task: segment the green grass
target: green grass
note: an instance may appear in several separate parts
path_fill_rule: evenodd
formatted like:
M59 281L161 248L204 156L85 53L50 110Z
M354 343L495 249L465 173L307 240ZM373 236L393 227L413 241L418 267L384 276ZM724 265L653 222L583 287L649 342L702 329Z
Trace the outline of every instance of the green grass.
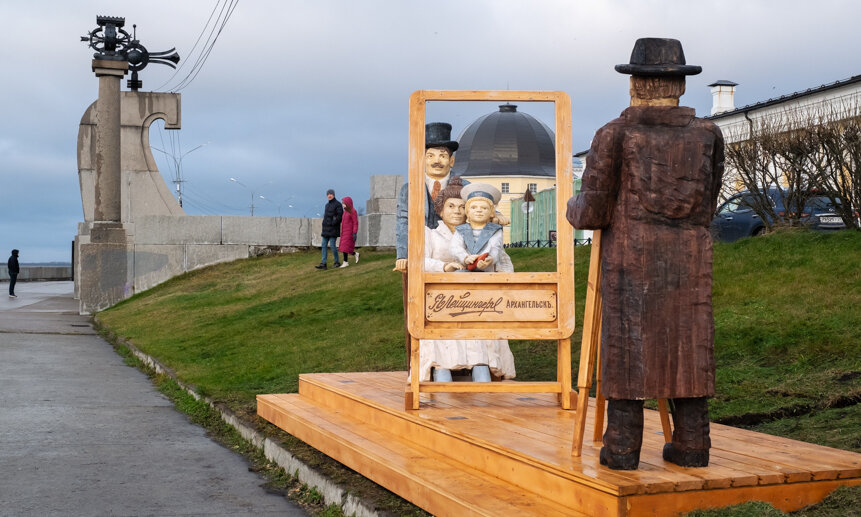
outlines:
M296 392L299 373L331 371L392 371L405 369L400 273L392 272L393 253L363 250L361 263L344 269L317 271L318 252L311 252L239 261L188 273L132 298L98 315L104 324L174 370L182 381L247 417L255 415L255 395L261 393ZM715 246L714 302L716 331L717 395L711 403L711 417L717 421L845 449L861 452L861 309L861 232L847 231L829 234L793 231ZM555 378L556 360L553 342L512 341L519 380L550 380ZM555 249L514 249L509 251L517 271L552 271L555 266ZM575 249L575 284L577 322L572 357L576 372L589 247Z
M344 269L321 271L313 269L319 257L313 252L252 259L218 265L183 275L132 298L98 315L102 322L114 332L133 341L141 350L158 358L201 393L225 403L238 413L253 414L256 394L297 391L299 373L335 371L396 371L405 369L401 275L392 271L394 254L364 250L361 263ZM520 380L555 378L555 345L548 342L513 342ZM522 271L551 270L555 267L555 250L517 250L510 254ZM587 274L588 248L578 250L578 278ZM578 288L578 312L582 317L585 287Z
M716 246L714 298L718 392L712 407L712 419L743 422L743 415L755 415L764 420L808 412L805 408L823 409L842 404L861 395L861 282L861 232L846 231L833 234L789 232Z

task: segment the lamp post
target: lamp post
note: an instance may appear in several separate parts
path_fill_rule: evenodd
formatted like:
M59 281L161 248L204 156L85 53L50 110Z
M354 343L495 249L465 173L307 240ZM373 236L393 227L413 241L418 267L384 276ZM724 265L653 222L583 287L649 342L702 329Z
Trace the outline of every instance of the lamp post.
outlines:
M296 196L294 193L293 195L291 195L286 199L282 200L280 204L278 206L278 212L279 218L281 215L281 211L280 213L281 206L283 206L286 204L287 209L292 209L295 207L292 203Z
M530 215L533 208L531 204L535 201L535 199L530 189L529 190L528 186L523 199L525 202L524 210L526 222L526 246L529 247L530 243Z
M250 209L250 215L254 217L254 205L255 195L253 191L247 186L241 182L236 179L230 176L229 181L236 183L241 186L245 188L249 191L251 196ZM261 195L260 198L265 199Z
M210 143L208 142L197 146L194 148L182 154L178 157L174 154L169 153L161 149L154 147L151 148L162 153L173 160L175 171L175 179L173 182L176 188L179 206L183 207L182 194L182 189L181 185L186 181L182 179L182 161L184 157L196 150L206 146Z

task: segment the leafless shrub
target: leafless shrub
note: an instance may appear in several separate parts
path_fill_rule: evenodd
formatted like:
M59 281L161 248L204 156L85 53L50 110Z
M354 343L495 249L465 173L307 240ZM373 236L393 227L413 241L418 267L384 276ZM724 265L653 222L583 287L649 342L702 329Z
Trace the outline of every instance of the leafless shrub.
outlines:
M731 190L739 184L753 194L752 208L770 231L776 225L796 226L805 215L804 208L812 195L828 196L835 211L848 227L861 228L857 213L861 205L861 112L856 108L849 109L845 106L832 106L827 109L788 110L748 120L748 127L727 136L726 159L727 173L723 184ZM777 214L768 194L779 196L785 211Z

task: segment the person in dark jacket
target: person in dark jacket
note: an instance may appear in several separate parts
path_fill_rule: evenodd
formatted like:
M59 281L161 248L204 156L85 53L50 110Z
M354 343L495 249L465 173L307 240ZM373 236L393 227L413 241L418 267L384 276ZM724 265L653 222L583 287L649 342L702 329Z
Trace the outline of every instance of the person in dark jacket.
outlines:
M358 217L351 198L352 197L346 196L342 199L344 211L341 224L341 236L338 249L343 253L343 259L342 268L349 266L348 255L354 255L356 264L359 260L359 252L355 251L355 245L357 237L358 227Z
M331 247L333 255L333 267L337 268L340 267L337 245L337 240L340 235L340 231L343 209L340 201L335 198L335 193L333 189L329 189L327 192L328 201L324 208L321 234L322 238L321 249L322 252L321 263L314 267L323 270L327 269L327 247Z
M721 184L724 158L722 131L712 122L696 118L694 109L678 106L685 87L685 76L701 72L701 67L686 64L680 41L647 37L637 41L629 64L617 65L616 70L630 75L631 106L597 132L588 155L580 194L567 203L567 220L577 229L602 229L602 288L601 364L602 392L608 401L607 426L599 461L613 469L627 470L637 468L642 443L644 399L671 399L674 424L671 443L664 445L663 459L684 467L700 467L708 465L710 442L707 398L715 395L714 328L712 305L712 241L709 230Z
M18 259L19 250L13 249L7 263L8 271L10 277L9 292L9 298L17 298L14 291L20 269Z

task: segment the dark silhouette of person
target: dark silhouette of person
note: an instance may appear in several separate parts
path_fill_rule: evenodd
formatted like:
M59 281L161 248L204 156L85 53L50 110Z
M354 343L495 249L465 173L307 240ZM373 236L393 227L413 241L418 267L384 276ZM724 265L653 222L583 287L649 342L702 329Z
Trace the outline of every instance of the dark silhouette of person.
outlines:
M18 260L19 250L13 249L7 263L8 271L10 277L9 292L9 298L17 298L15 291L15 287L20 269Z

